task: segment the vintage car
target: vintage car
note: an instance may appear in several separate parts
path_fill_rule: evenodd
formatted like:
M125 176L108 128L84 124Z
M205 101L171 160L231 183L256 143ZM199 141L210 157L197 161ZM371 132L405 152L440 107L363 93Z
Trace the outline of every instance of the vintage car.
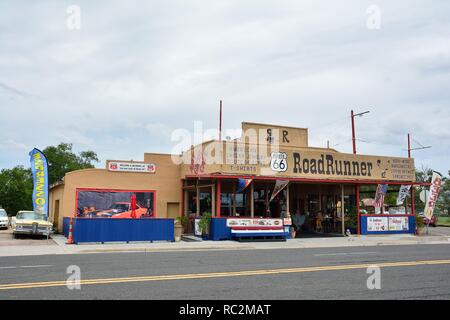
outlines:
M14 238L15 237L20 234L35 235L40 235L47 236L51 234L53 229L53 223L46 221L44 215L37 213L33 211L19 211L16 216L16 218L12 226Z
M132 211L130 202L114 202L109 209L97 211L95 214L96 217L100 217L123 218L131 218ZM136 211L135 209L136 218L141 218L141 216L146 215L148 210L147 208L143 208L136 204Z
M4 209L0 209L0 229L7 229L9 225L9 219L7 214L5 210Z

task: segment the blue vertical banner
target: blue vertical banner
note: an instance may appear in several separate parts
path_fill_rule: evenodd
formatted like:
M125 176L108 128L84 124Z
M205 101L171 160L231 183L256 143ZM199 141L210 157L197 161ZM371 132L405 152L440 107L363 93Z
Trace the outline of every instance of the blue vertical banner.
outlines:
M49 198L48 191L48 165L47 160L44 154L38 149L34 148L29 154L33 179L33 191L32 196L33 204L33 208L36 213L44 215L46 220L48 219Z

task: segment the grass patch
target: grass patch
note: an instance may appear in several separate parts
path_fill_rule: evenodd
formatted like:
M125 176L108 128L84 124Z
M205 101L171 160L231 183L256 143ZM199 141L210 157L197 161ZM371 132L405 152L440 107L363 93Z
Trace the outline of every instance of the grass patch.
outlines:
M450 227L450 217L446 216L447 217L438 217L437 224L439 226Z

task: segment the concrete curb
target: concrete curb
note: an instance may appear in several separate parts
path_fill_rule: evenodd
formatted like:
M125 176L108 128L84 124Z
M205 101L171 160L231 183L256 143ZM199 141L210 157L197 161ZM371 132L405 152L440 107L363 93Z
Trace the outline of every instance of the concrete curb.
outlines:
M231 241L226 241L213 243L205 241L201 242L151 243L109 244L92 244L70 245L66 245L66 238L62 236L55 236L54 241L59 245L20 246L16 246L0 247L0 257L13 256L77 254L114 253L133 253L140 252L145 253L198 251L253 250L308 249L325 248L338 248L382 246L420 245L435 244L450 244L450 237L437 236L423 237L362 237L332 238L302 239L289 240L286 242L274 242L242 243Z

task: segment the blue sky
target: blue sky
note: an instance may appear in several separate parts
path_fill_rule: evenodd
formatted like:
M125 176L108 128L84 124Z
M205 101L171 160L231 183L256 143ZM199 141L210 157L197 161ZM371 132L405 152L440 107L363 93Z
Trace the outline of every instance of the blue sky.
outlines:
M105 159L125 159L142 160L144 152L171 152L176 142L171 141L171 131L181 128L194 131L194 121L203 121L204 128L216 128L218 120L218 100L224 100L224 128L239 129L241 121L265 122L310 128L310 145L325 147L328 140L338 151L351 152L350 110L372 112L357 120L358 153L397 156L406 156L406 134L411 132L415 141L412 146L433 145L432 149L414 152L417 167L429 167L445 173L450 169L450 1L206 1L0 1L0 168L9 168L19 164L28 165L28 151L34 147L41 148L64 141L73 143L75 151L91 149L97 152L101 160L97 167L103 167ZM69 30L66 25L68 5L78 5L81 10L81 30ZM375 4L381 11L379 29L369 29L367 8Z

